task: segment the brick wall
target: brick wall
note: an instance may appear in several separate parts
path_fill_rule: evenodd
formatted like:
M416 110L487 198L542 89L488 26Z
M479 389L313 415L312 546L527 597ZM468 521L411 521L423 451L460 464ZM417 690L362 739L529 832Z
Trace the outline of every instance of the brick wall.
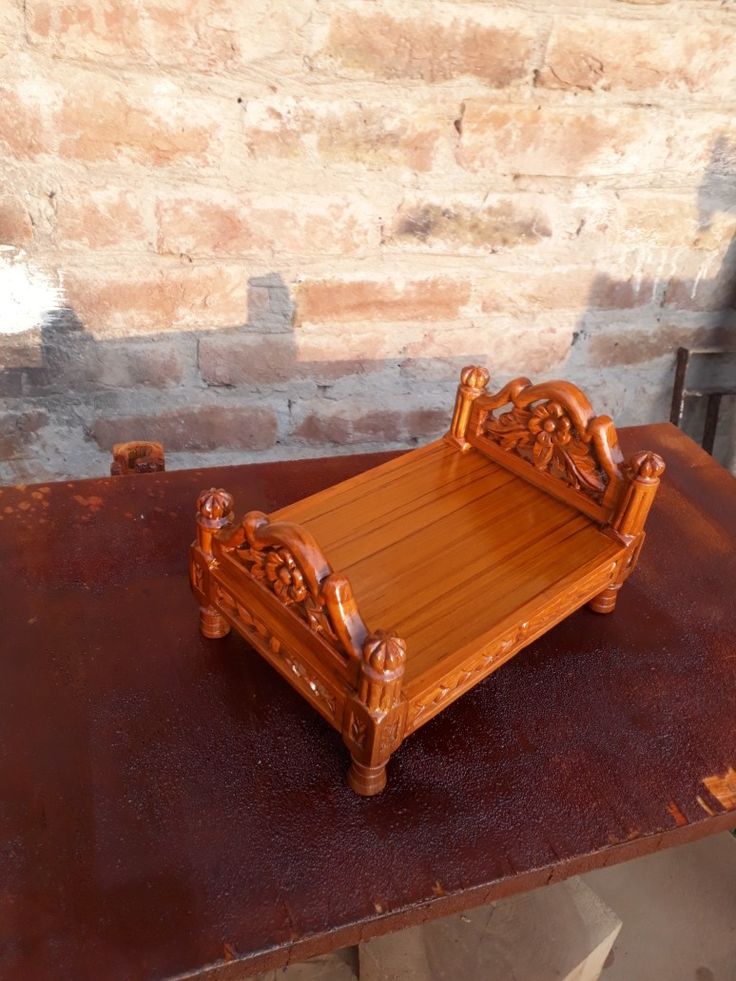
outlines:
M595 405L624 424L666 418L677 344L726 344L736 324L736 2L732 0L521 0L494 3L451 0L5 0L0 6L0 291L4 302L0 316L0 480L106 473L112 442L134 437L163 439L171 466L352 451L422 442L446 428L458 367L472 358L486 363L499 383L513 374L570 377L587 389Z

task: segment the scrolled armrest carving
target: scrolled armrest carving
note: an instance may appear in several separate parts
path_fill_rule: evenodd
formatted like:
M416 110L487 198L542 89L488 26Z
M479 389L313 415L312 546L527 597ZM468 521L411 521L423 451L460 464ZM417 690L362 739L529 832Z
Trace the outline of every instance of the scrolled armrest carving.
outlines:
M304 528L293 522L271 522L267 515L258 511L248 512L239 524L233 527L224 518L224 511L232 507L232 498L225 492L218 490L217 494L229 499L229 503L215 499L209 510L223 511L221 530L216 532L217 546L237 560L249 575L273 592L283 605L300 617L313 631L344 651L351 658L360 659L367 629L359 613L349 580L343 575L334 571L313 536Z

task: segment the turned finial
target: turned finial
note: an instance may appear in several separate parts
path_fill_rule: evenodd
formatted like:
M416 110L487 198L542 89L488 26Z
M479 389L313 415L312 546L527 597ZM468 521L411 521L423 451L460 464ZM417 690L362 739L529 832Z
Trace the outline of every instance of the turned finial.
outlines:
M486 368L476 365L468 365L463 368L461 372L461 384L474 391L480 392L487 386L490 376L489 372Z
M665 463L661 456L652 451L640 451L633 456L629 461L629 468L634 478L641 481L648 482L655 482L659 480L665 471Z
M379 630L367 637L363 649L364 662L371 671L383 676L397 672L403 672L406 659L406 644L401 638L387 631Z
M363 646L363 656L361 665L360 698L371 711L385 712L392 708L399 700L402 680L406 661L406 644L401 638L389 632L380 630L367 636Z
M234 518L233 508L234 502L233 496L224 490L213 487L200 493L197 502L197 537L199 546L205 554L211 557L211 551L212 533L224 528L233 522Z
M234 500L231 494L222 489L211 488L202 492L199 496L196 504L199 518L201 522L209 527L221 527L232 521Z
M458 387L450 430L446 438L464 451L470 446L465 439L473 402L485 392L490 376L488 370L481 366L475 365L468 365L463 368L460 375L460 383Z

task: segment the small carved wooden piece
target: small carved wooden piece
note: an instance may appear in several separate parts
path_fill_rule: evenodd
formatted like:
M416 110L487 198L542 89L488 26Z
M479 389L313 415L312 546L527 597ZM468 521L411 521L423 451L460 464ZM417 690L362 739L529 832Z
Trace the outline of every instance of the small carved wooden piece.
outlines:
M113 460L111 466L111 476L165 471L165 463L164 448L162 444L157 442L137 441L133 441L113 445Z
M475 365L462 370L450 432L437 442L283 510L274 518L253 510L236 524L231 494L212 487L197 500L197 538L190 549L190 580L200 606L200 628L207 638L221 637L233 627L341 734L351 756L347 783L360 795L378 794L386 784L386 763L401 741L558 621L586 604L597 613L612 613L622 584L636 565L644 539L644 525L665 466L659 455L642 451L624 464L611 419L595 415L583 393L566 381L532 385L527 378L515 379L495 394L487 394L488 371ZM424 637L447 637L430 657L398 635L363 620L347 573L354 569L362 589L361 604L374 605L390 623L406 623ZM472 501L473 512L486 517L479 534L498 551L459 549L452 514L464 512ZM446 559L406 574L408 551L392 542L379 518L366 523L367 506L384 515L385 527L411 539L413 551ZM547 543L544 534L515 538L508 517L524 507L533 528L569 529ZM334 570L309 528L291 514L318 526L343 558L343 573ZM479 607L459 612L464 594L487 573L506 588L479 592ZM426 525L412 525L420 479L430 488ZM534 565L532 588L525 590L516 558L520 548ZM440 623L415 617L415 608L446 611ZM507 582L502 561L505 551L512 556ZM566 541L581 543L571 555ZM503 523L492 535L494 517Z

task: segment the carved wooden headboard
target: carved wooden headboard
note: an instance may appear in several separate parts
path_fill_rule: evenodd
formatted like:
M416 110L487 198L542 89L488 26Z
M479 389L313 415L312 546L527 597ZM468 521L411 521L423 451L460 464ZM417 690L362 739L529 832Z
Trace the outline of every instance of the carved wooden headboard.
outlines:
M611 522L628 483L613 421L606 415L596 416L586 396L574 385L563 380L532 384L528 378L513 379L495 394L485 393L489 373L483 368L470 366L462 372L451 437L462 448L473 446L526 480L604 524Z

